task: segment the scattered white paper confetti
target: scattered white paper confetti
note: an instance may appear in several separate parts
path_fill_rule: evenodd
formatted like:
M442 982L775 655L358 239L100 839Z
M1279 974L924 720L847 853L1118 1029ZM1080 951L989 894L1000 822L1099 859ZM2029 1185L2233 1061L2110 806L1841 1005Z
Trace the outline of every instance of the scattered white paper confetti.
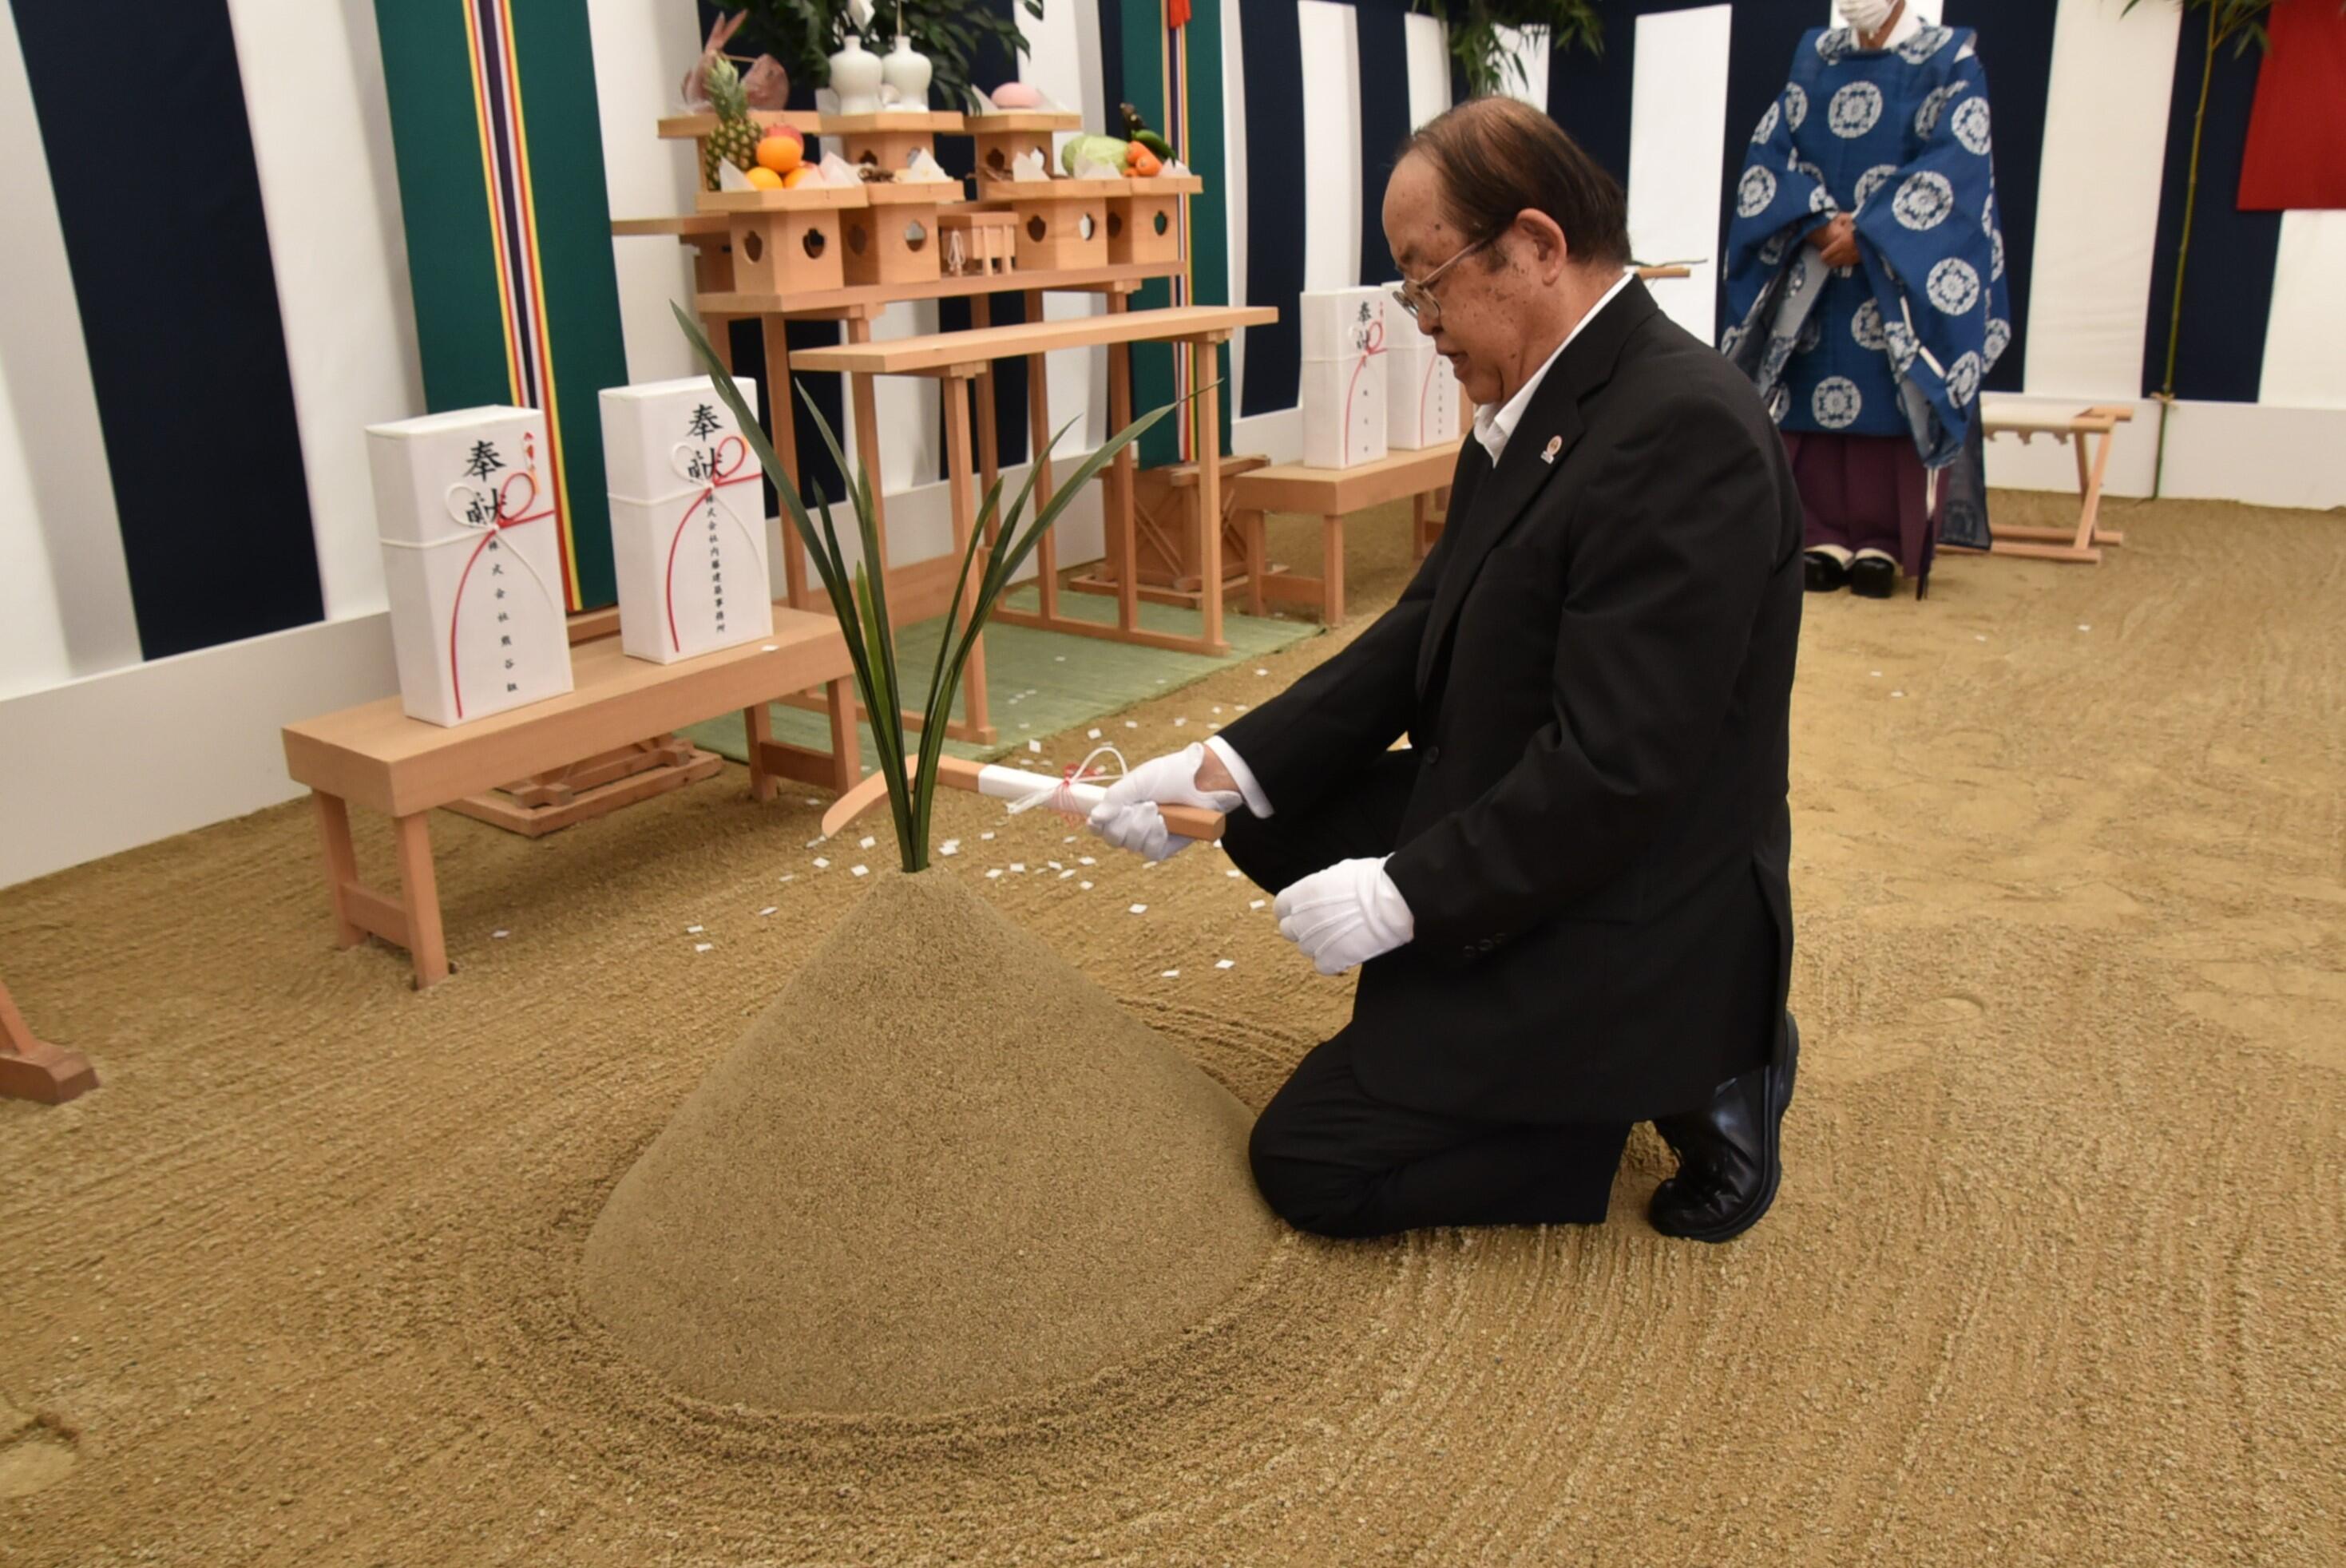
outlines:
M1101 738L1103 731L1096 727L1087 730L1087 738L1097 739Z
M1077 835L1070 834L1064 837L1062 840L1063 845L1076 843Z
M1893 698L1902 698L1905 695L1902 690L1892 690L1889 695Z
M1049 869L1056 871L1060 871L1065 869L1060 862L1055 860L1051 860L1046 862Z
M1066 880L1075 876L1076 872L1072 870L1061 870L1058 880Z
M770 643L762 645L760 651L770 653L779 651L779 645Z
M1213 706L1210 710L1213 714L1219 714L1224 711L1220 706Z
M1144 903L1134 903L1129 908L1128 912L1134 915L1139 915L1145 913L1148 906Z
M1235 880L1241 878L1242 874L1239 870L1233 869L1226 871L1226 877Z
M1017 727L1022 730L1031 729L1031 725L1022 720ZM1039 743L1030 740L1029 747L1039 751Z
M1027 748L1030 754L1039 754L1042 750L1042 746L1039 740L1030 739L1027 743Z
M1003 874L999 868L988 869L985 874L987 880L998 880Z
M873 848L876 842L875 836L864 836L859 842L859 847L867 850Z
M826 841L824 836L819 836L807 841L805 847L809 849L817 848Z
M815 798L804 798L802 803L808 807L818 807L821 803L820 799Z
M493 940L503 940L508 938L510 934L509 931L503 929L498 929L492 932Z
M1264 908L1266 901L1259 899L1250 901L1250 910L1259 910Z
M1025 862L1012 862L1008 868L1011 872L1021 874L1025 873L1026 868Z
M786 873L780 878L780 881L785 883L794 881L794 873Z
M1233 967L1235 961L1227 958L1219 960L1215 967L1219 970L1228 970Z
M1079 890L1085 891L1088 891L1093 887L1093 883L1088 881L1079 881Z
M1078 864L1086 867L1097 864L1095 857L1085 856L1078 858Z
M770 916L777 912L778 906L768 906L757 911L760 917Z
M939 850L940 855L950 856L959 853L960 842L957 839L949 839L942 843Z
M1209 730L1218 731L1223 727L1221 723L1218 722L1213 722L1209 725Z
M1188 720L1185 717L1177 717L1173 721L1174 728L1179 728L1186 727Z
M712 950L714 944L708 942L695 943L694 949L695 952L705 952Z
M1986 636L1983 634L1975 634L1974 640L1983 643L1986 642L1988 639Z
M695 924L686 927L687 934L701 934L704 931L704 925Z
M1066 656L1055 656L1055 662L1066 662Z
M1159 677L1154 683L1159 686L1163 686L1167 684L1166 678Z
M1177 968L1161 971L1160 978L1169 979L1179 978L1180 970Z
M2080 624L2077 626L2077 630L2082 633L2088 632L2092 629L2090 624Z
M1871 678L1880 678L1882 673L1880 669L1869 671Z
M868 867L859 864L851 868L852 876L861 878L869 874Z
M1267 677L1270 673L1266 667L1258 667L1254 672L1257 677Z
M813 860L812 864L817 870L827 870L831 863L826 858L818 857Z
M996 835L992 831L986 831L980 835L982 840L992 840Z
M1247 712L1250 705L1243 703L1239 703L1234 705L1236 711L1242 713Z
M1137 721L1127 720L1123 722L1127 729L1136 729L1139 728Z

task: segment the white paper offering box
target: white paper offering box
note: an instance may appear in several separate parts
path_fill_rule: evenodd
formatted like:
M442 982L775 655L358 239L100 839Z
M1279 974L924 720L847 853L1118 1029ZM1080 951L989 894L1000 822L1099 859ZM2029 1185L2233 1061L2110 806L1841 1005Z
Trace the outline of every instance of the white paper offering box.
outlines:
M1433 342L1395 305L1387 319L1390 331L1386 377L1389 405L1389 446L1395 451L1422 450L1453 443L1461 435L1463 392L1450 363L1437 352Z
M570 692L573 685L555 499L544 415L533 409L488 406L368 427L369 451L402 697L409 716L440 725L455 725Z
M1302 463L1309 467L1340 469L1376 461L1388 453L1388 307L1397 312L1384 289L1369 288L1308 292L1300 296L1300 313L1302 355L1300 392L1302 429Z
M704 377L604 390L600 399L623 649L629 656L658 663L674 662L771 635L772 624L762 473L730 411ZM755 382L737 377L734 383L753 412L759 408Z

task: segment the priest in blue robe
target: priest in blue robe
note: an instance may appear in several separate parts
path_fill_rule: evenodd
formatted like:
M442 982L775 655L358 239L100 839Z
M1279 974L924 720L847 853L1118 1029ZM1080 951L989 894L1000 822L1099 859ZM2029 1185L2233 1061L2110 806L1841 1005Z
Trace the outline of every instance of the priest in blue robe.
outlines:
M1979 419L1981 385L2014 332L1993 178L1991 108L1973 30L1923 24L1906 0L1836 0L1844 26L1810 31L1798 46L1787 84L1754 131L1729 235L1727 353L1753 378L1784 434L1807 514L1807 585L1889 598L1902 571L1924 588L1936 542L1984 548L1988 543ZM1940 471L1939 504L1930 507L1926 471Z

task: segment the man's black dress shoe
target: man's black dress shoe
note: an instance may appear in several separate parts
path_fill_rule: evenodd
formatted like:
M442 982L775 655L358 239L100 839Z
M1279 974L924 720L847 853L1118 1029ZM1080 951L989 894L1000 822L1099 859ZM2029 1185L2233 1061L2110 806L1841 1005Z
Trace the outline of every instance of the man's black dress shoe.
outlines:
M1848 569L1847 575L1851 591L1857 596L1876 599L1887 599L1893 596L1899 575L1897 562L1880 555L1865 555L1856 557Z
M1771 1206L1780 1180L1780 1124L1793 1094L1799 1047L1798 1025L1787 1015L1784 1059L1721 1084L1709 1105L1698 1111L1657 1121L1656 1127L1681 1159L1678 1174L1658 1186L1648 1208L1652 1224L1665 1235L1708 1242L1724 1242L1752 1227Z
M1811 550L1804 555L1806 591L1821 593L1837 591L1849 585L1850 575L1848 565L1834 555Z

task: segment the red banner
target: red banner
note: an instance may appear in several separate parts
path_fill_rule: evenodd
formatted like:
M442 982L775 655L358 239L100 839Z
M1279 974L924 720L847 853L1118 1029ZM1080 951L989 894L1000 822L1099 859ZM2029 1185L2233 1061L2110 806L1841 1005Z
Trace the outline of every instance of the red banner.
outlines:
M2261 66L2244 156L2238 203L2241 210L2269 210L2346 209L2346 17L2336 0L2278 0L2268 19L2270 46Z

